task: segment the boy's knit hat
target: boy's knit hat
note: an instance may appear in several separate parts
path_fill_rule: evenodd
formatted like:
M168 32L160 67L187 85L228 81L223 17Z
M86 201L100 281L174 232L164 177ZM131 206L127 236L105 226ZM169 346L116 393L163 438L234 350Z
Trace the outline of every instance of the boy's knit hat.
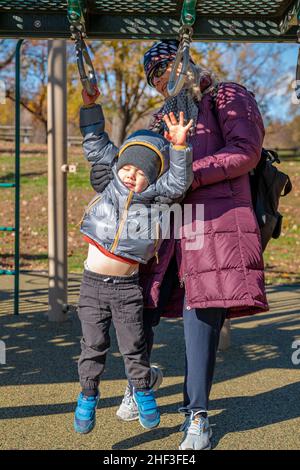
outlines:
M154 183L160 174L162 162L158 152L148 146L140 143L136 144L133 143L120 150L119 156L116 168L118 172L123 166L128 165L133 165L137 167L143 171L149 183L150 184Z

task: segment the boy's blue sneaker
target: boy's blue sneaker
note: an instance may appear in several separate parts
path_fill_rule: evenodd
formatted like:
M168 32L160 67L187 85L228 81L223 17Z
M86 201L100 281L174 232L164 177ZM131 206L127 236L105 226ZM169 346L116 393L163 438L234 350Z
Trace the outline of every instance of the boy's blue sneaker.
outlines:
M139 421L142 426L147 429L151 429L157 427L160 422L160 415L159 411L154 395L153 391L151 390L138 391L134 390L133 397L136 404L138 408L139 417Z
M99 394L90 397L86 396L81 392L78 397L77 406L75 411L74 424L74 428L77 433L85 434L90 432L94 428L96 420L96 410L99 399Z

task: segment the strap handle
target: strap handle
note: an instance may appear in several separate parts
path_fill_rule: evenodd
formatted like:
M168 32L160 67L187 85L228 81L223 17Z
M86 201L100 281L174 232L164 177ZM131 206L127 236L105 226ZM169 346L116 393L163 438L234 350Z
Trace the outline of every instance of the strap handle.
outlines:
M181 16L181 21L183 25L186 25L193 26L194 23L196 19L196 8L197 0L185 0L183 6Z
M197 0L184 0L181 15L181 27L179 31L180 38L180 42L175 60L172 69L167 87L168 96L176 96L181 90L184 85L189 65L189 59L190 45L192 41L193 28L192 27L196 18L196 8ZM182 62L181 70L179 72L179 67Z
M83 2L80 0L68 0L68 19L71 25L79 30L83 33L84 37L86 37L86 33L85 22L84 14L85 10L83 6Z
M184 85L188 69L189 63L190 53L189 55L191 39L193 29L189 26L182 30L181 31L181 37L175 61L174 62L167 87L167 91L170 96L176 96L181 90ZM183 64L180 71L178 70L181 63Z
M86 29L83 2L80 0L68 0L68 18L70 25L71 36L74 40L77 59L77 65L81 81L83 88L87 91L88 95L93 96L96 94L95 86L97 85L97 80L95 71L84 39L86 36Z
M286 175L287 179L284 187L283 194L282 192L281 197L283 197L290 193L292 190L292 184L290 179L288 175Z

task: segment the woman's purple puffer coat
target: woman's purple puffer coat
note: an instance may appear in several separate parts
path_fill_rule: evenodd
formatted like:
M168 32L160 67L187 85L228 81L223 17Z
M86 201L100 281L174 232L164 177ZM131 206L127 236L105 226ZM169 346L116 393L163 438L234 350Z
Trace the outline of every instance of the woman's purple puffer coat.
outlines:
M228 309L228 317L254 314L268 310L264 281L264 268L259 228L253 211L248 172L256 166L259 160L264 136L264 124L253 95L240 85L228 82L220 84L216 99L210 94L204 95L200 104L196 132L189 142L193 145L194 164L193 162L194 182L182 204L204 204L204 230L198 236L204 236L203 247L196 251L187 249L187 239L183 238L179 240L170 239L163 242L159 254L159 263L154 259L149 262L147 266L141 266L140 281L144 291L145 307L156 308L159 297L159 289L172 256L176 255L181 286L175 285L168 305L163 314L167 316L176 317L182 314L184 294L187 308L201 308L220 307ZM193 211L193 228L196 223L196 211Z

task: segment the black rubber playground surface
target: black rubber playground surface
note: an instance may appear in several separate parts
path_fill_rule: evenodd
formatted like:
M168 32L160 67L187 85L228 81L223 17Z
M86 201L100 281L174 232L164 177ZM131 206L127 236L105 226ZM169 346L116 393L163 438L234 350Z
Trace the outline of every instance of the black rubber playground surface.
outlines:
M68 321L62 324L55 324L47 322L47 274L34 272L21 276L21 314L17 317L13 316L12 287L13 280L7 276L1 277L0 306L0 339L6 344L6 364L0 365L0 380L1 388L0 409L1 431L0 449L121 449L176 450L183 434L178 431L183 417L176 411L181 404L184 361L183 327L180 320L163 320L156 330L156 343L152 361L163 369L165 379L157 395L162 415L160 428L150 431L141 428L138 422L124 423L116 420L115 413L122 398L125 384L123 365L112 331L112 345L101 387L101 397L97 413L97 423L93 432L85 436L76 435L73 431L73 414L75 401L79 390L76 363L79 353L80 328L75 309L70 312ZM210 421L213 427L213 449L299 449L299 396L300 364L293 363L292 355L300 360L300 356L292 347L295 340L300 340L300 285L268 287L268 296L271 308L270 312L251 318L236 319L232 323L232 344L230 350L218 354L215 381L211 396ZM76 305L79 290L80 276L70 274L69 285L69 302Z

